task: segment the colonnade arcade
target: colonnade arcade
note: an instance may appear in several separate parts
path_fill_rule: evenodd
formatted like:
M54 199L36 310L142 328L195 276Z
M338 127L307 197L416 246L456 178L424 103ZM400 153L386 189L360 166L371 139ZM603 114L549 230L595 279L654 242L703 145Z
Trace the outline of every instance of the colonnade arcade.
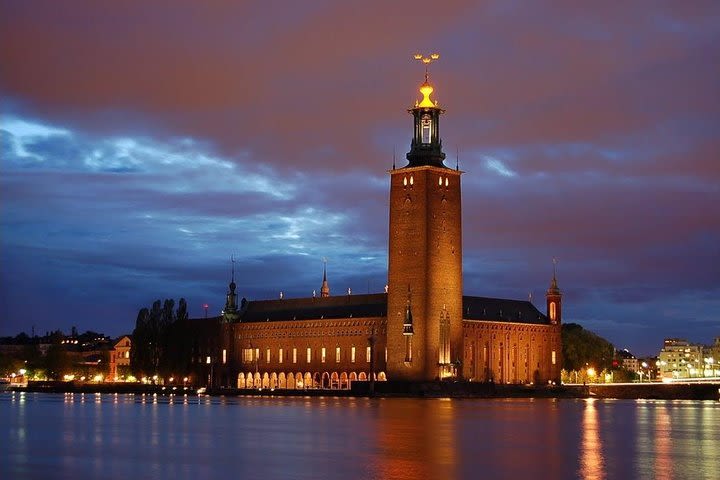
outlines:
M344 371L340 372L334 371L326 372L254 372L242 372L237 375L237 388L246 388L295 389L350 389L352 381L365 381L369 380L370 372L357 372L353 371L349 372ZM381 371L373 376L376 381L387 381L386 373Z

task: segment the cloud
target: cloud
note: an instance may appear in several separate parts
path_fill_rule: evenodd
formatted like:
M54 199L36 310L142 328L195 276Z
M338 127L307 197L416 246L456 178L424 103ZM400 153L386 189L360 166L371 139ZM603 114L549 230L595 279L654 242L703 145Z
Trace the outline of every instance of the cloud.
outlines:
M222 303L231 253L237 254L244 276L238 284L248 298L309 294L317 285L323 256L330 258L331 283L341 291L381 290L386 281L388 168L404 165L412 124L406 108L414 103L423 70L409 58L414 51L440 51L440 61L429 68L436 96L443 108L441 135L450 166L456 151L463 171L464 283L467 293L540 299L549 279L550 259L557 255L568 320L584 321L621 345L627 333L638 349L651 354L663 333L681 336L676 318L694 321L691 339L706 341L716 333L709 318L720 281L717 268L720 222L712 207L720 203L720 89L720 64L707 59L720 57L720 7L716 2L607 4L590 8L569 3L445 2L441 7L401 1L375 8L331 2L284 6L281 12L262 4L174 2L137 5L2 3L0 19L0 147L1 309L8 334L51 317L65 330L72 321L89 328L128 331L138 308L158 297L186 295L193 305ZM87 314L88 299L107 308L102 319ZM40 284L50 305L34 301ZM643 325L653 329L653 338L638 333ZM434 27L418 37L418 24Z

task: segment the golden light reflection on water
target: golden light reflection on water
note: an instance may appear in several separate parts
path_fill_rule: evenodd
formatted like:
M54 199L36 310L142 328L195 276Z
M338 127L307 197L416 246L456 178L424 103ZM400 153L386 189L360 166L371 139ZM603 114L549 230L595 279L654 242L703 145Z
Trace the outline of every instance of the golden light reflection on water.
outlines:
M587 480L606 479L605 463L603 455L603 448L600 433L600 429L595 399L588 399L585 403L585 408L583 413L582 428L582 440L580 452L580 477Z
M377 444L381 461L375 463L370 469L375 471L374 478L402 479L407 478L457 478L455 416L456 402L439 400L422 400L410 399L402 401L393 399L384 402L379 411L382 418L378 422Z
M670 439L671 421L666 405L658 405L655 411L655 418L654 433L655 443L655 474L657 479L667 479L672 478L671 447Z

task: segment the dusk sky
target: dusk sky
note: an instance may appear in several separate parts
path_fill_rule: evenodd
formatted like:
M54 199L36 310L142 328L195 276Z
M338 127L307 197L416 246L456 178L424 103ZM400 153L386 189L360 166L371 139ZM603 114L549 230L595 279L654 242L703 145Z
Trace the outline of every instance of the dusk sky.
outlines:
M306 296L319 289L325 256L332 294L379 292L386 285L389 175L394 150L400 167L411 142L412 117L406 112L417 97L424 70L411 54L439 52L442 58L429 69L435 97L446 110L440 129L448 164L454 167L458 151L463 176L464 294L524 299L530 294L541 311L556 256L559 285L564 294L564 322L575 322L640 355L657 354L665 336L709 344L720 332L720 1L689 1L578 2L182 2L164 2L0 1L0 335L72 329L99 331L114 336L132 331L138 310L158 299L186 297L192 316L221 312L230 275L230 256L235 254L238 295L249 299Z

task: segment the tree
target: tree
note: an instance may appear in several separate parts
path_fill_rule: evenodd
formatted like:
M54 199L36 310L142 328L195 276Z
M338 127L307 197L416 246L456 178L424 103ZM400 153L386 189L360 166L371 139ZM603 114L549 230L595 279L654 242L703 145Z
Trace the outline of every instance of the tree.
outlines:
M592 366L599 372L604 369L608 369L612 368L612 361L614 352L614 348L612 344L603 338L577 324L572 323L562 324L562 340L564 368L567 370L578 370L584 368L586 364Z
M141 308L138 313L135 328L132 334L132 347L130 351L130 367L133 374L139 377L150 372L150 355L148 343L149 341L148 325L149 319L149 310L146 308Z
M63 346L59 344L52 344L49 348L45 360L45 366L48 378L52 380L59 380L72 369L73 363L71 357Z

